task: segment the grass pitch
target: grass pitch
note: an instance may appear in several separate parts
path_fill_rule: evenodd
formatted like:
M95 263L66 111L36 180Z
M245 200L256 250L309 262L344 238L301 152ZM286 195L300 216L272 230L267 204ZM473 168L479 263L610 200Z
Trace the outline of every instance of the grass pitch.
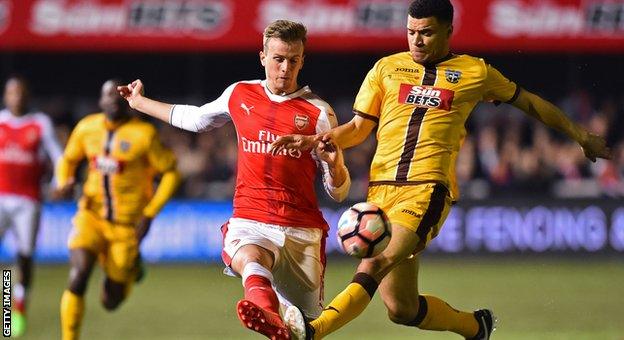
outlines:
M509 260L445 258L436 260L430 257L421 261L420 287L422 292L439 296L457 308L470 310L485 306L491 307L500 319L499 328L494 334L494 339L527 339L624 340L624 263L620 260L557 260L551 259ZM146 281L134 288L129 300L115 313L106 313L99 303L102 275L97 268L89 285L82 335L82 339L260 339L260 336L242 327L235 314L235 303L243 296L240 280L224 276L219 265L212 264L200 265L149 265ZM59 300L66 283L67 266L37 266L29 318L29 329L24 339L60 339L59 314ZM366 311L356 320L334 334L328 339L461 339L452 333L428 332L393 324L388 320L381 300L377 296ZM330 259L326 277L326 300L328 301L350 281L356 262L350 259Z

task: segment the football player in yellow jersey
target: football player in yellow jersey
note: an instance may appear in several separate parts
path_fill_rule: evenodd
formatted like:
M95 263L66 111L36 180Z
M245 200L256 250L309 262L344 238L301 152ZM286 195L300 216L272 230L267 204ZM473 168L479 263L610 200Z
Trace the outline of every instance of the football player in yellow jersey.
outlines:
M307 149L317 144L325 145L334 143L345 149L360 144L377 127L377 148L371 166L368 200L385 210L392 223L392 238L387 248L377 257L362 260L352 281L324 310L319 318L309 322L295 306L286 310L285 320L296 338L321 338L343 326L363 311L378 288L391 320L396 323L427 330L450 331L471 339L489 339L497 321L490 310L482 309L472 313L457 310L435 296L419 294L417 283L420 253L438 232L448 213L452 202L458 198L454 166L461 143L466 133L464 124L469 114L479 101L507 102L547 125L560 131L579 143L586 157L593 161L597 158L610 158L610 152L603 138L589 133L571 121L553 104L519 87L481 59L466 55L455 55L450 52L449 41L452 32L453 7L449 0L416 0L410 4L407 22L407 36L409 51L388 56L379 60L367 75L355 100L353 120L322 135L312 136L295 135L282 137L273 143L273 152L279 152L285 148Z
M88 162L88 174L83 186L83 192L68 241L70 252L70 267L68 287L63 294L60 307L61 313L62 340L79 339L80 326L84 311L84 294L95 261L98 257L105 273L105 279L101 299L104 308L110 311L115 310L128 295L131 286L139 274L139 245L149 230L152 220L173 194L179 183L180 176L176 169L175 155L161 144L154 126L131 115L127 102L118 94L116 87L125 83L110 79L103 84L99 103L103 113L92 114L82 119L73 130L56 171L60 196L70 191L74 183L74 174L77 166L85 158ZM160 173L161 177L158 187L154 191L154 177Z

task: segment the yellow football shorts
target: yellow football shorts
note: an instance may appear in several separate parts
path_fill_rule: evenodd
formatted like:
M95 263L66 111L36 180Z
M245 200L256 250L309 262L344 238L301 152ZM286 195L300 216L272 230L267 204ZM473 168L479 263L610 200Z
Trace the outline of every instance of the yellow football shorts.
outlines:
M134 281L137 269L135 264L138 254L138 242L135 231L135 226L127 224L115 224L99 217L92 212L85 210L79 210L73 219L73 226L68 239L68 246L70 250L81 248L86 249L98 255L101 264L107 276L114 281L122 283L130 283Z
M432 182L412 185L376 185L369 187L367 201L380 207L387 215L392 224L399 224L415 232L420 238L425 247L431 240L437 236L450 210L451 204L451 199L448 193L448 189L442 184Z

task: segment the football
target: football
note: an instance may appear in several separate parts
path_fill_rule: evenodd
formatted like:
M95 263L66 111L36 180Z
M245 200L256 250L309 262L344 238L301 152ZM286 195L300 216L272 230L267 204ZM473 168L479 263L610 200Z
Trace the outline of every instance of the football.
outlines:
M366 202L361 202L352 206L343 213L340 218L338 223L337 234L338 241L345 253L358 258L363 258L374 257L383 251L389 243L391 235L391 228L390 223L386 215L380 208L373 204Z

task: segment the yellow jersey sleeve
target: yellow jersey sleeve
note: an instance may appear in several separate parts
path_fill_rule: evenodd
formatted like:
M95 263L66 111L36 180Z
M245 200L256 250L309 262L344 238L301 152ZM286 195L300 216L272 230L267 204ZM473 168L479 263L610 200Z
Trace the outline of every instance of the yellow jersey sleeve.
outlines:
M377 62L374 66L368 73L365 78L356 97L353 109L359 115L365 118L378 122L381 112L381 108L384 95L383 86L380 76L380 62Z
M516 99L520 89L516 84L508 79L492 66L487 63L486 68L487 75L484 82L483 97L483 101L504 102L511 103Z
M82 120L74 129L71 133L64 151L56 167L56 172L57 186L60 188L66 185L70 180L74 178L76 168L85 156L85 150L83 140L83 135L82 131L85 123Z
M158 172L163 173L176 167L176 160L175 156L171 150L163 146L155 131L152 137L147 154L148 160L151 166Z
M148 150L147 157L150 164L156 171L162 174L158 187L154 195L143 210L143 215L152 218L158 214L162 208L175 192L180 182L180 175L176 169L176 160L175 156L171 150L163 146L155 132Z

